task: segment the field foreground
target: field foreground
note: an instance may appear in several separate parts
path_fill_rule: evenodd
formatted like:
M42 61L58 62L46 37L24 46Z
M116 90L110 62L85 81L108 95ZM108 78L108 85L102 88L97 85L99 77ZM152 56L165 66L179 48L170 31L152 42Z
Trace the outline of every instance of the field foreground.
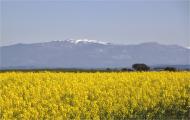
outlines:
M71 73L41 72L37 73L29 72L24 73L22 72L7 72L3 73L0 73L0 119L77 119L126 119L130 118L143 119L188 119L190 110L190 72L134 72L126 73L128 72L94 73Z

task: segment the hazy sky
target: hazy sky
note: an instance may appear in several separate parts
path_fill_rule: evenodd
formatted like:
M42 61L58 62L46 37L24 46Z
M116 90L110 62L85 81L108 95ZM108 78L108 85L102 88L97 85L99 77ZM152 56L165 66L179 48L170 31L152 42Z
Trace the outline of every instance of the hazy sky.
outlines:
M52 0L46 1L48 0L1 0L1 16L0 20L1 34L0 45L7 45L17 43L29 43L59 40L64 40L69 38L78 39L86 38L91 39L122 44L133 44L145 42L154 41L165 44L177 44L185 46L190 46L189 42L190 40L190 20L190 0L118 0L87 0L79 1L74 0L70 1Z

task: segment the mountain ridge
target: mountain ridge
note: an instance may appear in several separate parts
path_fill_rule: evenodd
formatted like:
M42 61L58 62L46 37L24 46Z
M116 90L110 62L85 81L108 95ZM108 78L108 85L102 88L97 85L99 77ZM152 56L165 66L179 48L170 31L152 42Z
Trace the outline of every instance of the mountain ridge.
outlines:
M74 40L70 40L56 41L42 43L22 44L18 44L7 46L0 46L1 54L1 61L0 68L7 68L21 66L28 67L32 66L37 68L41 67L54 68L96 68L119 67L126 67L130 66L135 63L144 63L150 65L154 65L165 64L169 65L190 64L189 58L190 54L190 49L185 48L181 46L175 45L164 45L154 42L140 43L142 44L125 45L109 43L93 40L84 39Z

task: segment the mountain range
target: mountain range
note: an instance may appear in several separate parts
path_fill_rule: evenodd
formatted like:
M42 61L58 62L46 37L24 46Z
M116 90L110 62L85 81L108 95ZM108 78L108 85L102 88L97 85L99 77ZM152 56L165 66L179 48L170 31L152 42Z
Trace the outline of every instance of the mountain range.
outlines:
M190 49L181 46L175 45L163 45L158 43L152 42L145 43L133 45L125 45L108 43L94 40L89 40L85 39L77 40L69 39L62 41L56 41L40 43L26 44L16 44L8 46L1 46L0 49L1 56L0 61L1 62L0 67L1 69L14 68L97 68L120 67L128 67L135 63L144 63L148 65L190 65Z

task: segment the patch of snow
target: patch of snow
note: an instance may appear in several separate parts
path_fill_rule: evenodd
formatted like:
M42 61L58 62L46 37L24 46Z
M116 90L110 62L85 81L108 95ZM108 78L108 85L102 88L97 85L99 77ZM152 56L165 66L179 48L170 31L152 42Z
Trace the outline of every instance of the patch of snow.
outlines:
M78 40L72 39L68 39L66 40L65 41L76 44L81 43L93 43L102 44L106 45L110 43L94 40L84 39L76 39Z

